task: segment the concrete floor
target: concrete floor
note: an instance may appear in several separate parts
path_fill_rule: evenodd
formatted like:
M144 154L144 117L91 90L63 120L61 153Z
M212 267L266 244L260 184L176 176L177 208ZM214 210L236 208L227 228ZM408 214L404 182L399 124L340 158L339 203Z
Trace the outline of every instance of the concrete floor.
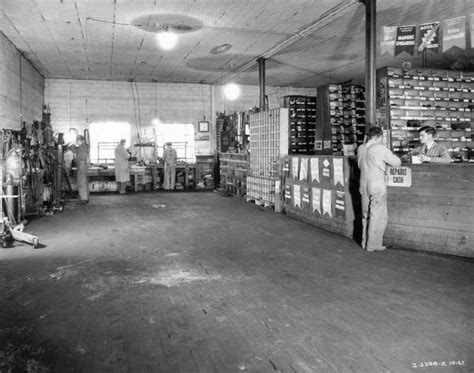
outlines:
M68 204L65 212L33 221L26 230L39 235L46 247L39 250L17 243L14 248L0 251L0 372L12 371L53 372L361 372L473 372L473 338L474 274L472 261L431 255L425 253L389 250L378 253L366 253L349 240L234 198L225 198L213 193L149 193L141 194L92 196L90 205Z

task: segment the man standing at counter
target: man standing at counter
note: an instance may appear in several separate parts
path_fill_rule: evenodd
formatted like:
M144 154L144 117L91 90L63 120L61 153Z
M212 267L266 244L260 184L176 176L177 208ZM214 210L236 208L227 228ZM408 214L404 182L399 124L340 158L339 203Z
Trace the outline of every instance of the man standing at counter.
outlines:
M387 189L385 173L387 165L397 167L401 165L401 160L390 151L386 146L382 144L383 136L383 129L379 127L373 127L369 129L369 140L365 145L361 145L358 149L357 156L360 173L360 191L362 199L362 239L361 246L368 251L381 251L385 249L383 245L383 236L388 222L387 201Z
M425 126L420 128L418 132L419 132L420 141L422 145L414 149L411 155L416 155L420 158L421 162L442 163L449 163L451 159L449 152L443 145L438 144L434 141L434 137L436 134L436 128L429 126Z

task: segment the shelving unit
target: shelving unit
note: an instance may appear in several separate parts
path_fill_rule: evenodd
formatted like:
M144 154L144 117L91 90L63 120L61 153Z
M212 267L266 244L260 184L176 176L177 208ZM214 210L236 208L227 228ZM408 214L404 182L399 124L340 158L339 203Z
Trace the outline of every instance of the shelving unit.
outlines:
M285 96L283 99L283 106L289 109L289 154L305 154L309 155L314 154L314 146L316 126L316 97L308 96Z
M214 155L196 155L196 188L199 190L210 190L214 189L215 185L214 178L214 170L216 162Z
M378 70L379 91L378 96L378 107L382 126L389 130L387 141L392 150L404 158L415 146L419 145L419 138L418 133L419 125L417 121L423 126L425 122L436 127L438 134L437 142L447 147L450 152L459 157L465 157L472 143L471 121L474 117L474 73L445 70L388 68Z
M281 157L288 154L288 128L289 110L285 108L282 108L256 113L250 115L250 144L251 148L250 163L250 175L271 178L279 178L279 161Z
M249 167L250 156L248 154L238 153L219 153L220 167L220 185L221 189L225 190L234 195L239 196L243 196L247 194L247 178Z
M353 85L329 84L329 85L318 88L317 101L318 110L316 117L315 154L338 155L342 155L350 150L354 150L357 145L363 143L365 132L365 90L363 86Z
M275 182L280 180L281 158L288 155L289 143L289 109L285 108L280 108L261 112L250 114L250 171L247 180L247 193L248 199L264 203L270 206L274 206L275 202Z

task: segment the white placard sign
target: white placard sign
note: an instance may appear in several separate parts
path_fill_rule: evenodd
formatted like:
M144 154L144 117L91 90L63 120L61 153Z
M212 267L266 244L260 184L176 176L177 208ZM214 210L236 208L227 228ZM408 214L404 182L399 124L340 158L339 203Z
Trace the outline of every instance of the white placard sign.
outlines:
M407 167L389 167L387 170L387 185L393 187L411 187L412 183L412 172L411 168Z

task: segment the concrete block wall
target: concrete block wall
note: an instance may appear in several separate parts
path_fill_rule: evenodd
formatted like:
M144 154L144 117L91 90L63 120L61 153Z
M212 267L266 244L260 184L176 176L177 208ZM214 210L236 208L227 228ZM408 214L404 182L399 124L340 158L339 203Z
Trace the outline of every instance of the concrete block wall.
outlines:
M154 119L170 123L193 123L196 127L198 122L205 119L211 122L211 138L208 148L213 151L216 146L216 135L215 128L216 112L223 112L230 113L251 108L258 104L258 86L241 86L241 97L235 101L225 100L222 86L216 86L197 84L132 83L128 82L87 80L45 79L45 102L51 106L53 129L57 132L68 132L70 128L75 128L81 132L87 128L87 124L91 122L116 121L126 121L130 123L135 133L141 128L152 128ZM316 89L311 89L268 87L266 92L269 97L270 108L279 107L281 97L290 94L316 95Z
M135 83L118 81L77 80L55 79L47 79L45 86L45 101L51 106L53 129L57 132L68 132L70 128L75 128L81 132L87 128L87 124L91 122L122 121L129 122L132 127L132 138L140 129L153 128L152 120L157 119L166 123L196 123L206 117L208 121L211 116L211 87L207 85L190 84Z
M24 58L14 45L0 31L0 128L6 128L17 129L21 128L21 121L31 123L35 120L40 120L42 116L42 108L44 101L44 86L45 82L44 78L34 67L29 61Z

